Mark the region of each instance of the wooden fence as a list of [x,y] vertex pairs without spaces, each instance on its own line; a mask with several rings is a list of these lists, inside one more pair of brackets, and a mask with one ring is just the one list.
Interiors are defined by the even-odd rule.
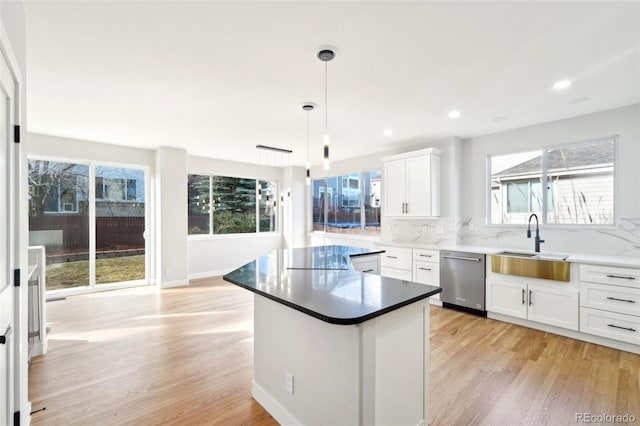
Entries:
[[[96,251],[139,249],[145,248],[145,241],[143,235],[145,228],[145,217],[96,217]],[[89,216],[77,215],[45,215],[47,216],[29,217],[30,231],[58,230],[62,233],[62,243],[60,247],[47,247],[47,255],[51,251],[72,252],[88,250],[89,242]]]

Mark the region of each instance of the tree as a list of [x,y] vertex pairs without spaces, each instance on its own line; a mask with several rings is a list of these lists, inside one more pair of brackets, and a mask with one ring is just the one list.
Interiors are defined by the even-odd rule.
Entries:
[[83,211],[87,209],[88,189],[88,166],[54,161],[34,160],[28,160],[28,175],[30,206],[30,215],[35,216],[42,216],[48,205],[68,202],[78,206],[78,210]]

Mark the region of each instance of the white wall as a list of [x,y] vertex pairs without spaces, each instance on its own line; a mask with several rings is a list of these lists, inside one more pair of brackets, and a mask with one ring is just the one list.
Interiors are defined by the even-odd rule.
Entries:
[[155,184],[156,192],[155,203],[156,279],[156,284],[163,288],[188,285],[188,271],[187,252],[184,248],[187,244],[187,155],[186,150],[176,148],[160,147],[155,151],[156,167]]
[[510,248],[533,249],[533,241],[526,238],[526,225],[485,226],[486,206],[486,159],[489,154],[503,154],[538,149],[603,137],[618,135],[616,172],[617,200],[619,223],[615,226],[602,228],[572,227],[557,225],[541,226],[541,237],[547,241],[542,245],[542,251],[550,251],[610,255],[640,256],[640,166],[640,104],[626,107],[470,139],[463,141],[463,156],[462,210],[465,223],[462,242],[468,244]]
[[[187,241],[188,269],[189,278],[197,278],[224,274],[272,250],[282,248],[282,237],[279,232],[275,234],[255,235],[189,236]],[[248,178],[260,178],[278,181],[278,192],[285,191],[284,184],[284,176],[286,169],[193,156],[187,156],[187,174],[214,174],[228,176]],[[283,227],[282,215],[283,209],[279,208],[278,229]],[[186,206],[186,195],[184,201]]]

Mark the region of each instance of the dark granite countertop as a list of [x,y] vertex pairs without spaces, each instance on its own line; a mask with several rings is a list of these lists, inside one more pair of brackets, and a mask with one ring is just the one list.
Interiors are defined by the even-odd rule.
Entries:
[[360,323],[441,292],[441,288],[432,286],[359,272],[352,269],[349,257],[384,252],[380,250],[343,246],[320,246],[314,247],[273,251],[227,274],[223,278],[227,281],[326,322],[346,325]]

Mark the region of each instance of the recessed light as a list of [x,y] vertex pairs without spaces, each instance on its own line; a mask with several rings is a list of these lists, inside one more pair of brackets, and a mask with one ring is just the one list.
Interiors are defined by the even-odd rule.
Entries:
[[553,88],[553,89],[558,90],[562,90],[567,88],[572,85],[572,81],[568,80],[561,80],[554,83]]
[[505,116],[500,116],[493,118],[492,121],[495,122],[501,122],[507,120],[507,117]]
[[584,97],[580,97],[574,98],[568,101],[569,104],[576,104],[588,101],[589,99],[589,97],[583,96]]
[[454,119],[460,117],[460,111],[456,110],[453,110],[448,113],[448,117],[451,119]]
[[386,128],[384,128],[383,133],[384,136],[392,136],[394,132],[392,128],[388,127]]

